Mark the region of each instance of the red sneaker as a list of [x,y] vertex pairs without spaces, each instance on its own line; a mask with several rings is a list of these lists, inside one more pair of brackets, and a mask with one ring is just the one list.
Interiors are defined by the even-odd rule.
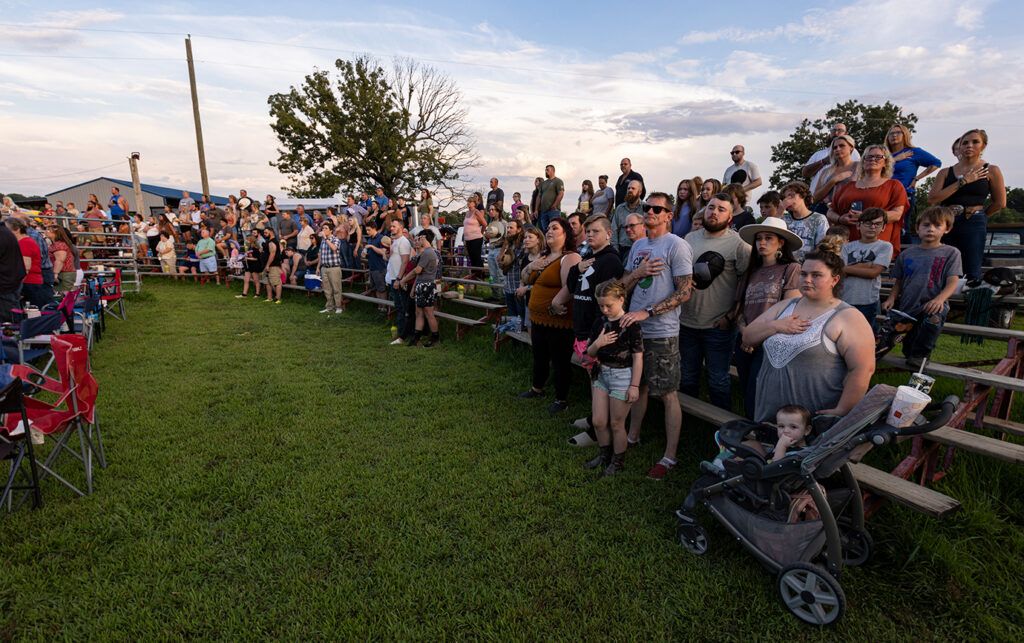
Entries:
[[663,480],[667,474],[676,464],[666,461],[664,458],[650,468],[647,474],[647,478],[654,480]]

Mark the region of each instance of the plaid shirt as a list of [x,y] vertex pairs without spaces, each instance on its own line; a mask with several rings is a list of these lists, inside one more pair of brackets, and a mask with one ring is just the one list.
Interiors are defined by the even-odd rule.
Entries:
[[509,293],[513,293],[521,286],[521,272],[529,262],[528,255],[525,249],[519,248],[516,254],[511,267],[504,272],[505,283],[504,292]]
[[[320,264],[321,268],[341,267],[341,256],[340,252],[341,246],[341,240],[333,234],[329,235],[320,246]],[[327,242],[335,244],[339,249],[334,251]]]

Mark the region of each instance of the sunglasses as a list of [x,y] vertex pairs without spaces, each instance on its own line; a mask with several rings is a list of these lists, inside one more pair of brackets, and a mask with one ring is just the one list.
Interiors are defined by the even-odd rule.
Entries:
[[730,152],[731,155],[737,155],[742,153],[742,151],[735,150]]
[[641,207],[645,213],[653,212],[655,215],[659,215],[663,213],[671,213],[671,208],[655,205],[645,204]]
[[864,162],[865,161],[881,161],[885,159],[886,158],[882,155],[868,155],[863,157]]

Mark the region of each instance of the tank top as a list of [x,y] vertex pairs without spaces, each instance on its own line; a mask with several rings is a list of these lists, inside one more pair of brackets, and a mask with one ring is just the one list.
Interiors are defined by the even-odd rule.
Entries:
[[[959,188],[949,197],[943,201],[941,205],[946,206],[957,205],[965,207],[979,206],[984,204],[991,191],[990,181],[986,178],[969,183]],[[942,187],[945,188],[956,183],[957,178],[952,166],[947,171]]]
[[478,220],[468,212],[463,223],[464,230],[463,239],[466,241],[470,241],[480,239],[483,237],[482,227]]
[[529,310],[532,323],[549,327],[571,329],[573,324],[572,318],[571,301],[567,304],[568,308],[566,315],[554,316],[549,313],[548,309],[555,296],[562,287],[560,272],[562,258],[548,265],[534,283],[530,293]]
[[[774,422],[776,410],[782,405],[797,404],[808,408],[812,413],[836,406],[842,394],[844,380],[848,370],[844,359],[839,355],[833,342],[825,334],[826,325],[837,313],[851,306],[841,301],[836,307],[823,313],[814,319],[807,330],[799,334],[776,334],[763,341],[764,361],[758,376],[754,420]],[[775,319],[790,315],[802,298],[795,298]]]
[[109,201],[108,205],[108,209],[111,217],[117,217],[125,214],[125,211],[120,207],[119,200],[122,196],[112,194]]

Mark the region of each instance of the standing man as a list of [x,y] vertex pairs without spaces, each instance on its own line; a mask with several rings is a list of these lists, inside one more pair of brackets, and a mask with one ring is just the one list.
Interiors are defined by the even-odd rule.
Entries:
[[342,289],[341,252],[341,240],[334,234],[335,230],[334,222],[324,221],[321,227],[323,242],[320,249],[320,272],[324,294],[326,299],[324,309],[319,312],[340,314],[343,310]]
[[181,200],[180,200],[178,205],[179,219],[183,217],[190,218],[193,204],[195,206],[195,201],[191,197],[189,191],[183,191]]
[[367,209],[362,205],[356,202],[354,196],[348,195],[346,205],[343,209],[343,213],[355,218],[360,225],[363,225],[364,217],[367,213]]
[[504,212],[504,193],[502,189],[498,187],[499,183],[498,179],[495,177],[490,178],[490,190],[486,196],[486,205],[485,212],[489,211],[490,207],[493,205],[497,205],[499,212]]
[[726,168],[723,178],[723,184],[727,185],[734,182],[734,174],[739,171],[743,172],[744,179],[741,184],[745,191],[749,192],[762,185],[762,179],[758,167],[752,162],[745,160],[745,148],[741,145],[734,145],[730,153],[733,164]]
[[410,313],[414,314],[410,297],[401,286],[400,279],[404,276],[406,267],[412,252],[412,246],[405,234],[405,229],[400,220],[394,219],[390,225],[391,241],[390,252],[385,275],[385,281],[391,293],[392,299],[395,305],[396,314],[395,325],[398,329],[398,336],[390,345],[402,345],[406,338],[406,329]]
[[118,223],[127,219],[129,208],[127,201],[120,193],[119,187],[111,187],[111,196],[108,205],[108,210],[110,217],[113,222]]
[[263,231],[265,241],[263,249],[264,257],[264,282],[267,286],[267,304],[272,301],[276,304],[281,304],[282,280],[282,273],[281,266],[283,258],[283,253],[281,245],[274,232],[273,227],[266,227]]
[[636,241],[630,250],[624,282],[627,290],[632,292],[629,311],[619,324],[623,327],[640,322],[644,337],[643,377],[638,399],[632,407],[628,439],[631,444],[639,443],[640,431],[650,396],[661,398],[664,408],[666,442],[664,456],[647,472],[650,479],[661,480],[676,463],[675,457],[679,442],[682,411],[677,393],[679,378],[679,306],[690,298],[692,290],[692,250],[684,239],[670,233],[673,214],[670,195],[654,191],[643,206],[647,236]]
[[288,211],[282,211],[279,226],[280,242],[288,247],[296,248],[299,228],[292,217],[292,213]]
[[592,202],[592,215],[603,215],[610,218],[612,210],[615,205],[615,191],[608,186],[608,175],[600,175],[598,178],[598,188],[595,192]]
[[549,222],[561,216],[560,205],[565,192],[564,183],[561,179],[555,176],[555,167],[548,164],[545,168],[546,179],[540,184],[538,197],[540,213],[538,221],[542,231],[546,232]]
[[694,290],[692,297],[681,307],[679,342],[681,355],[679,391],[694,397],[699,397],[700,375],[706,369],[711,403],[725,410],[731,409],[731,382],[729,370],[735,342],[735,307],[737,287],[749,264],[751,248],[730,225],[733,214],[733,202],[729,195],[721,193],[713,196],[705,210],[703,228],[686,236],[693,253]]
[[0,323],[14,322],[13,309],[20,307],[19,297],[23,281],[27,273],[17,237],[6,225],[0,223]]
[[[835,123],[832,127],[825,146],[814,153],[801,168],[801,174],[806,179],[811,179],[822,169],[829,164],[829,153],[831,149],[832,141],[836,138],[847,134],[847,126],[843,123]],[[860,160],[860,154],[854,149],[851,155],[852,161],[856,162]]]
[[631,182],[627,189],[625,201],[616,206],[611,219],[612,231],[612,242],[621,257],[626,257],[633,242],[627,233],[626,224],[630,215],[643,215],[641,196],[643,189],[641,181],[637,180]]
[[387,206],[389,200],[387,196],[385,196],[384,191],[382,187],[377,187],[375,191],[375,195],[373,198],[374,202],[375,200],[382,211],[387,210]]
[[385,276],[387,271],[387,257],[388,251],[383,242],[384,232],[379,229],[376,221],[368,221],[365,226],[366,230],[365,240],[367,253],[368,275],[369,289],[376,298],[384,300],[387,296],[387,288]]
[[646,195],[646,189],[643,182],[643,177],[632,169],[631,160],[628,158],[623,158],[620,162],[620,169],[622,173],[617,180],[615,190],[615,206],[619,205],[625,201],[630,181],[636,181],[640,182],[641,188],[639,198],[642,200]]

